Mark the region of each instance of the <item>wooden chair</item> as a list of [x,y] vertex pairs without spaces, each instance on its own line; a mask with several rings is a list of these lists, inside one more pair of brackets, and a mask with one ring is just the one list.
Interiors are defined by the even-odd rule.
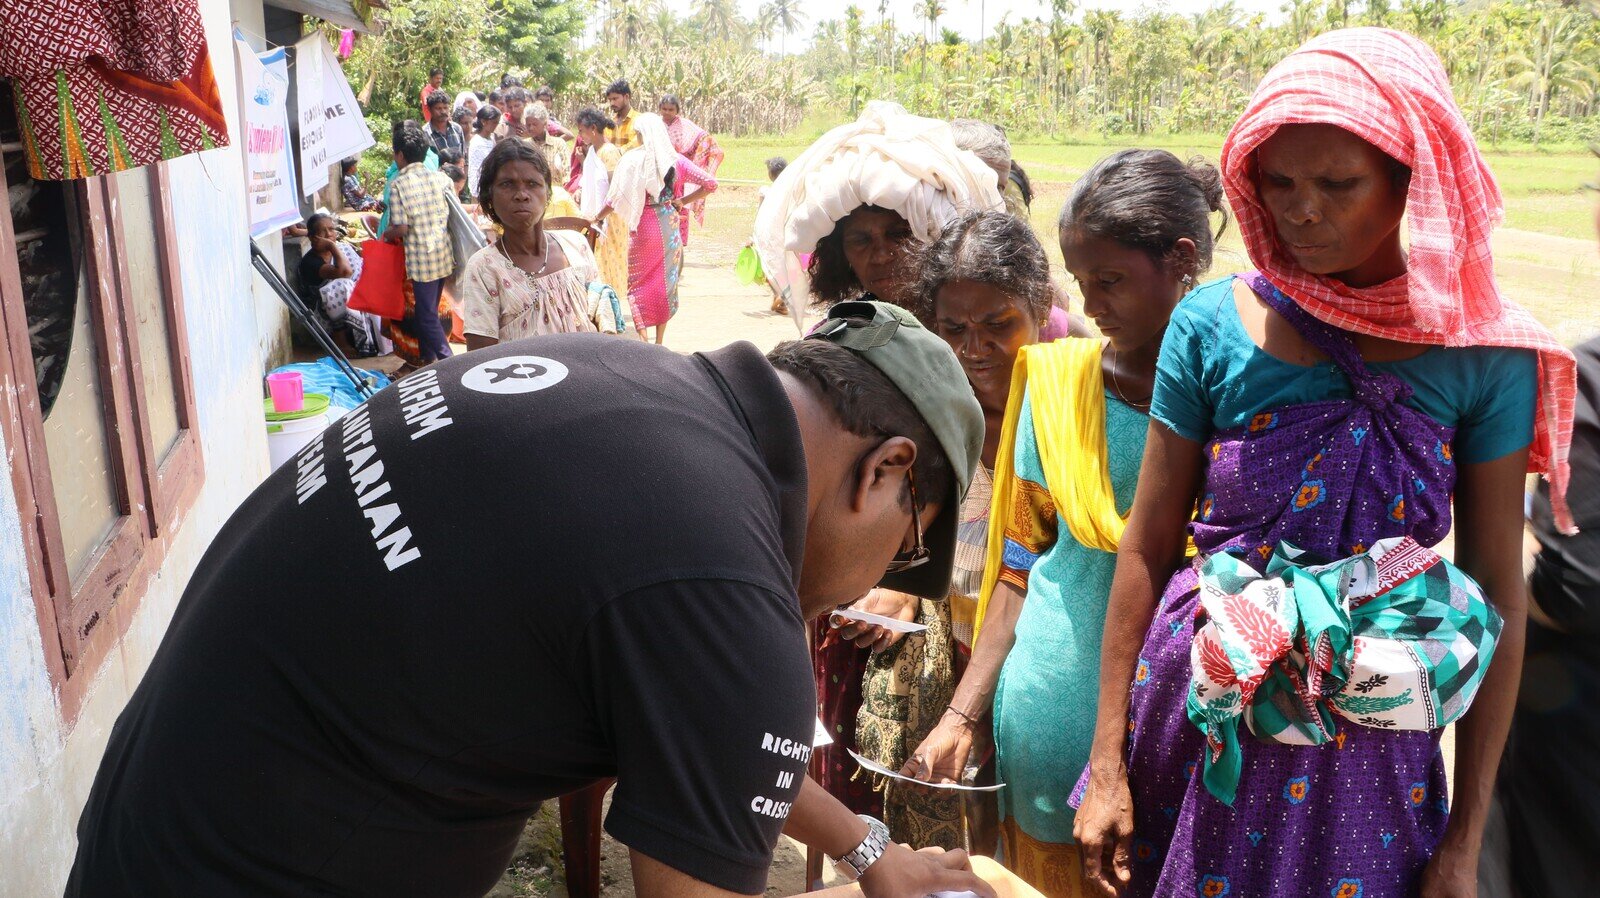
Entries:
[[559,805],[567,895],[571,898],[600,898],[602,885],[600,872],[602,819],[603,802],[607,791],[615,783],[615,779],[607,779],[581,790],[559,797]]
[[581,233],[590,245],[591,251],[596,245],[600,235],[589,220],[581,217],[567,216],[568,217],[547,218],[544,222],[545,230],[574,231]]

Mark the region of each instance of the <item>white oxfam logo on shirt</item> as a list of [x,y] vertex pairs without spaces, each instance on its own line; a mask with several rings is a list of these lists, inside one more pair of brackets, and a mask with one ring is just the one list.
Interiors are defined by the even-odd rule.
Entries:
[[519,394],[537,391],[556,385],[567,377],[569,371],[565,365],[553,359],[535,356],[506,356],[480,364],[464,374],[461,380],[463,386],[474,391],[493,394]]

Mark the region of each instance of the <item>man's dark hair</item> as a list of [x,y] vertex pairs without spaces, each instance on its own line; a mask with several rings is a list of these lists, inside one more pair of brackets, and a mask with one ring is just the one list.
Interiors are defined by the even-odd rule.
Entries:
[[608,85],[604,92],[604,96],[609,96],[612,94],[618,94],[630,97],[632,96],[631,87],[629,83],[626,79],[618,79]]
[[[913,469],[922,506],[945,502],[951,497],[955,479],[952,467],[943,448],[914,405],[888,377],[858,353],[823,339],[804,339],[780,344],[766,355],[772,366],[801,380],[832,410],[835,420],[853,435],[881,441],[901,435],[918,446]],[[909,490],[903,500],[909,502]]]
[[430,78],[438,76],[442,76],[445,74],[442,68],[435,67],[430,70],[429,77]]
[[534,93],[534,98],[541,101],[547,99],[554,100],[555,96],[555,92],[550,85],[546,84],[539,87]]
[[615,126],[615,122],[595,107],[591,106],[582,109],[574,116],[574,126],[594,128],[602,132]]
[[546,197],[548,201],[552,176],[548,161],[543,152],[525,141],[510,139],[498,142],[489,153],[482,164],[478,185],[478,199],[480,208],[493,222],[500,223],[492,205],[492,190],[500,168],[513,162],[526,162],[532,164],[544,179],[547,186]]
[[501,90],[497,89],[489,92],[486,102],[491,105],[500,105],[503,101],[504,95]]
[[[1077,231],[1091,237],[1109,239],[1144,252],[1159,265],[1171,263],[1177,240],[1188,237],[1198,249],[1187,274],[1197,277],[1211,266],[1215,239],[1224,231],[1228,220],[1220,174],[1214,166],[1198,158],[1186,163],[1167,150],[1123,149],[1099,161],[1077,181],[1062,210],[1058,224],[1060,232]],[[1211,214],[1221,212],[1222,222],[1214,234],[1211,228]]]
[[529,102],[531,98],[529,92],[519,84],[506,90],[503,95],[506,102],[519,101],[525,103]]
[[449,95],[441,90],[435,90],[428,95],[426,104],[429,109],[431,115],[432,107],[438,105],[445,105],[448,110],[451,99]]
[[423,162],[432,143],[416,123],[408,120],[395,133],[393,143],[394,152],[400,154],[407,164]]
[[785,158],[776,156],[767,159],[765,162],[766,169],[770,180],[774,180],[786,169],[788,162]]

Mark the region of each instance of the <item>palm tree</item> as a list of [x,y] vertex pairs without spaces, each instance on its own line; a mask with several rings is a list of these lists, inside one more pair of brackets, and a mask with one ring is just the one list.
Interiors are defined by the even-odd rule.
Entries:
[[925,80],[927,48],[932,36],[937,34],[937,20],[949,10],[941,0],[924,0],[917,8],[918,13],[927,24],[927,30],[924,34],[921,46],[921,56],[919,66],[919,82]]
[[1513,55],[1506,60],[1507,69],[1514,74],[1509,85],[1514,89],[1527,89],[1534,116],[1533,142],[1537,146],[1540,140],[1543,124],[1553,96],[1564,90],[1587,98],[1593,95],[1597,74],[1595,67],[1584,62],[1578,55],[1583,24],[1580,12],[1570,11],[1563,14],[1542,16],[1534,26],[1528,53]]
[[654,9],[652,18],[650,23],[657,39],[663,47],[671,47],[679,43],[682,22],[675,13],[664,5],[659,5]]
[[707,36],[720,38],[725,41],[729,40],[733,33],[738,16],[735,0],[697,0],[695,6],[702,19],[703,27]]
[[788,34],[798,30],[804,26],[806,18],[806,14],[800,11],[800,0],[771,0],[767,7],[771,10],[774,23],[780,35],[780,55],[786,55],[786,39]]
[[932,36],[938,34],[938,19],[948,12],[948,7],[940,0],[923,0],[919,7],[918,12],[928,24],[928,34]]
[[1316,28],[1316,16],[1317,10],[1315,0],[1289,0],[1281,9],[1287,16],[1286,24],[1294,47],[1304,43]]
[[753,24],[754,31],[760,43],[764,46],[768,44],[776,28],[776,12],[772,3],[767,3],[760,7],[756,18]]
[[894,30],[889,13],[890,5],[889,0],[880,0],[878,7],[879,19],[879,29],[884,37],[878,43],[878,65],[883,66],[882,54],[887,53],[891,61],[891,71],[897,70],[897,62],[894,57]]
[[844,10],[844,33],[846,52],[849,61],[851,90],[851,117],[856,115],[856,102],[858,90],[857,79],[857,65],[858,55],[863,35],[864,11],[853,3]]

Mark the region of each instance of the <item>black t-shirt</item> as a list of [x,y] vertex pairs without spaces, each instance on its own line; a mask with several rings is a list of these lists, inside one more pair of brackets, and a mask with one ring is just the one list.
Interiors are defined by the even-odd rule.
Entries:
[[314,308],[320,308],[320,289],[327,279],[323,278],[321,272],[324,266],[330,263],[312,248],[302,256],[298,268],[298,272],[303,296],[312,302]]
[[762,892],[774,845],[803,778],[813,729],[814,696],[796,588],[805,530],[805,466],[794,412],[772,368],[748,343],[693,357],[595,334],[516,341],[440,362],[387,388],[278,470],[227,522],[198,566],[150,669],[116,724],[79,828],[80,847],[67,895],[483,895],[500,877],[526,820],[540,802],[614,775],[619,781],[606,828],[628,846],[699,879],[740,893]]
[[1570,536],[1561,534],[1555,524],[1547,482],[1540,480],[1533,505],[1532,525],[1541,547],[1530,582],[1533,597],[1542,611],[1570,633],[1588,638],[1590,649],[1594,650],[1593,637],[1600,636],[1600,337],[1576,347],[1578,386],[1570,458],[1571,478],[1566,497],[1580,533]]

